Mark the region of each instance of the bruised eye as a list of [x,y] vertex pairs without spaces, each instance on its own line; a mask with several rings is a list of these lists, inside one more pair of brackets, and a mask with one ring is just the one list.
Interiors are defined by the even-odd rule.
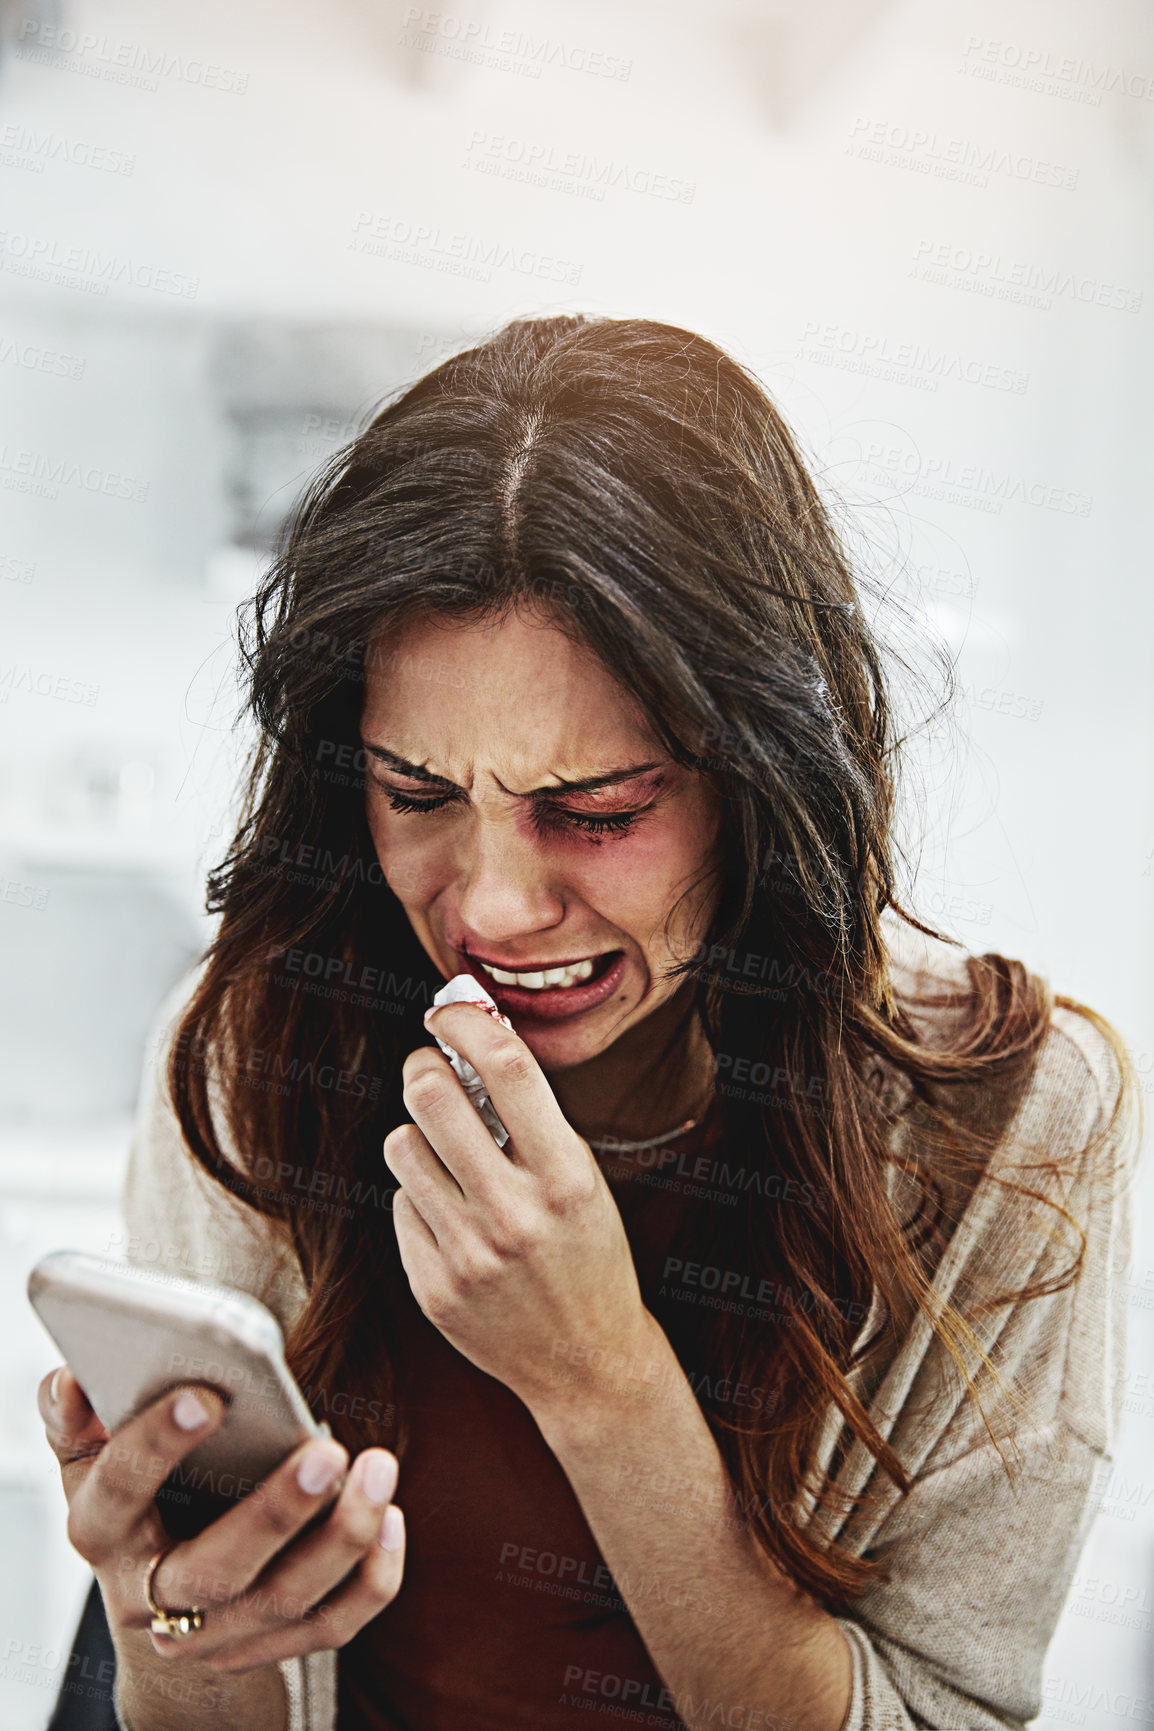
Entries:
[[557,809],[542,808],[534,813],[534,820],[538,829],[547,833],[565,829],[570,826],[595,837],[626,834],[644,813],[640,811],[599,815],[574,813]]
[[[533,820],[540,833],[555,833],[573,829],[597,838],[625,835],[643,815],[644,811],[599,814],[579,813],[544,806],[534,809]],[[379,783],[392,809],[400,813],[429,812],[442,809],[455,801],[452,794],[416,799],[383,783]]]

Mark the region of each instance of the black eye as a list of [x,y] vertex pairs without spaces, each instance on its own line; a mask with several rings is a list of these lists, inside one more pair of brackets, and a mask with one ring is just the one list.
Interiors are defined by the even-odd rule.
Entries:
[[633,826],[644,813],[639,812],[604,814],[585,814],[545,807],[535,813],[535,821],[541,830],[554,831],[572,827],[592,836],[623,835]]
[[[648,808],[635,812],[598,814],[573,812],[541,805],[533,810],[533,820],[540,833],[554,833],[577,830],[595,839],[626,834],[645,813]],[[450,794],[420,798],[416,798],[378,781],[392,809],[400,813],[429,812],[444,808],[455,801],[456,795]]]

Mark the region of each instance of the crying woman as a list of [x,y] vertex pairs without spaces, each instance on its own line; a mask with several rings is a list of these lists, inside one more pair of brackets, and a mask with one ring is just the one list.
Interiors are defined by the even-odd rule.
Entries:
[[[244,647],[259,741],[236,840],[208,883],[219,929],[203,963],[168,1004],[136,1134],[125,1201],[130,1234],[261,1297],[283,1323],[291,1368],[334,1433],[326,1447],[344,1488],[323,1522],[294,1479],[166,1553],[152,1590],[176,1605],[201,1581],[203,1627],[162,1663],[224,1691],[225,1722],[298,1731],[560,1731],[589,1723],[806,1731],[994,1731],[1039,1712],[1043,1661],[1093,1514],[1119,1411],[1133,1086],[1124,1047],[1108,1022],[1001,954],[971,955],[899,904],[892,830],[898,758],[888,677],[832,520],[779,413],[750,373],[701,336],[647,320],[562,317],[519,322],[446,362],[386,406],[311,486],[247,617]],[[155,1657],[133,1646],[140,1567],[127,1537],[105,1595],[134,1726],[153,1723],[139,1675]],[[474,1068],[509,1139],[499,1147],[441,1046]],[[461,974],[485,990],[504,1020],[469,1000],[430,1007],[438,987]]]

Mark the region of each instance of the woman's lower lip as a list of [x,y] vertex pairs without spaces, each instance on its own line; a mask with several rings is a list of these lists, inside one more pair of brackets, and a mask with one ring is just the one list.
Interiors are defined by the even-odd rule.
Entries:
[[514,1021],[535,1017],[541,1020],[556,1021],[578,1015],[609,999],[618,988],[624,976],[626,961],[625,952],[619,952],[604,973],[588,982],[568,987],[543,988],[536,990],[504,984],[494,980],[473,958],[464,958],[466,969],[483,983],[502,1011]]

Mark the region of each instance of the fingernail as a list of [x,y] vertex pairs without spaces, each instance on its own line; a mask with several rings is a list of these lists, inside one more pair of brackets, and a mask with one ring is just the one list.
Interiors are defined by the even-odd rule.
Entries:
[[54,1373],[50,1384],[49,1398],[53,1403],[57,1403],[59,1399],[59,1381],[64,1367],[60,1366]]
[[398,1468],[396,1460],[388,1455],[377,1454],[368,1458],[363,1469],[362,1486],[364,1493],[370,1502],[380,1505],[387,1504],[397,1484]]
[[404,1520],[402,1512],[396,1505],[390,1505],[385,1514],[379,1540],[380,1545],[387,1551],[394,1552],[400,1549],[404,1541]]
[[427,1026],[432,1016],[445,1007],[442,1005],[431,1006],[423,1013],[423,1023]]
[[210,1414],[195,1393],[186,1390],[179,1398],[174,1406],[172,1416],[179,1428],[190,1431],[200,1427],[209,1421]]
[[328,1489],[336,1480],[344,1468],[344,1460],[328,1449],[315,1449],[305,1455],[298,1468],[297,1476],[299,1488],[307,1494],[316,1495]]

